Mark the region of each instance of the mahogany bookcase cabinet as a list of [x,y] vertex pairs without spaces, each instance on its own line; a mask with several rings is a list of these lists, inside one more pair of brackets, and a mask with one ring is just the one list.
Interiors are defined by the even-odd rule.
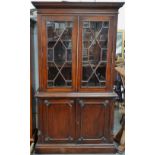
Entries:
[[113,91],[115,53],[116,43],[117,22],[118,10],[125,3],[95,2],[32,2],[37,10],[39,57],[39,89],[35,96],[38,98],[38,121],[39,137],[36,146],[36,152],[41,154],[42,153],[115,153],[116,149],[113,143],[113,122],[114,110],[113,103],[116,95]]

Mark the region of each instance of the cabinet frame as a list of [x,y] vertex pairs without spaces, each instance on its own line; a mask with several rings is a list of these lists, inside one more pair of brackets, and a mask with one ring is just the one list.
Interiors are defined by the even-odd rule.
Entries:
[[[39,99],[39,106],[38,104],[39,116],[39,127],[40,132],[39,139],[39,143],[50,144],[56,143],[57,144],[71,143],[80,144],[90,144],[95,143],[93,144],[112,142],[112,138],[113,118],[113,106],[112,99],[104,98],[101,97],[100,99],[96,98],[80,97],[76,97],[72,98],[45,98]],[[52,133],[52,130],[48,131],[53,127],[54,127],[52,123],[50,126],[49,122],[51,122],[54,117],[54,113],[56,112],[54,107],[56,106],[60,107],[61,105],[68,106],[70,113],[68,113],[68,117],[70,117],[69,122],[71,123],[67,124],[70,126],[70,134],[68,137],[64,138],[58,138],[52,137],[51,138],[50,133]],[[87,126],[87,124],[82,124],[83,119],[90,119],[91,121],[91,117],[89,118],[82,117],[84,116],[84,112],[85,108],[88,108],[88,111],[85,111],[85,112],[89,113],[89,109],[90,110],[95,112],[92,106],[95,106],[101,113],[104,129],[102,132],[102,137],[95,138],[85,138],[85,137],[82,133],[82,126],[85,125]],[[93,129],[93,132],[97,133],[97,131]],[[49,117],[51,114],[53,118]],[[61,123],[59,126],[61,129]],[[93,126],[95,124],[89,124]],[[62,122],[63,120],[65,118],[62,118]],[[62,115],[62,110],[61,113]]]
[[[54,92],[71,92],[76,90],[76,79],[77,71],[76,69],[77,63],[76,59],[77,55],[77,29],[78,21],[76,16],[66,15],[68,16],[53,15],[49,15],[51,16],[44,15],[46,16],[40,16],[41,20],[41,25],[38,26],[38,31],[42,31],[41,32],[39,39],[41,38],[42,39],[38,42],[41,43],[39,58],[39,75],[40,89],[41,91]],[[56,87],[56,86],[52,88],[53,87],[48,87],[47,84],[48,77],[46,76],[48,75],[47,68],[47,35],[46,30],[47,32],[46,26],[46,22],[49,21],[53,21],[51,20],[56,21],[71,21],[73,22],[72,37],[72,87],[70,88],[60,87]]]
[[[37,10],[38,35],[39,67],[39,89],[35,96],[38,98],[38,126],[40,135],[38,143],[36,145],[36,153],[50,154],[53,153],[116,153],[116,149],[113,143],[112,133],[114,113],[114,109],[113,100],[117,95],[113,92],[114,70],[115,62],[114,63],[115,58],[116,38],[118,9],[123,6],[124,2],[58,2],[32,2]],[[106,74],[108,81],[105,88],[81,88],[81,69],[82,71],[81,63],[82,47],[81,40],[82,36],[81,27],[81,19],[101,20],[105,19],[109,19],[111,23],[110,30],[110,47],[107,58],[109,62],[108,66],[108,70]],[[74,32],[75,32],[74,36],[73,47],[74,52],[72,62],[74,65],[72,74],[73,76],[73,88],[47,88],[47,79],[46,60],[47,54],[46,39],[47,39],[45,34],[46,30],[45,25],[46,18],[51,19],[53,18],[57,20],[69,20],[73,19],[75,23]],[[73,129],[74,127],[70,131],[75,130],[75,141],[71,143],[66,140],[62,140],[63,144],[57,143],[57,141],[50,143],[45,143],[44,141],[45,131],[48,123],[45,118],[46,114],[46,110],[43,108],[44,100],[61,100],[67,101],[74,100],[74,113],[75,111],[74,117],[75,129]],[[78,140],[81,136],[80,126],[78,125],[81,120],[81,111],[83,105],[79,102],[83,99],[85,106],[89,106],[87,113],[91,112],[89,108],[93,110],[93,104],[97,103],[97,107],[95,106],[96,111],[94,110],[98,115],[101,104],[101,100],[109,100],[109,105],[105,114],[106,123],[106,127],[103,131],[107,140],[105,143],[101,143],[101,139],[98,139],[98,135],[92,139],[88,137],[83,137],[83,142],[79,142]],[[63,108],[66,116],[66,110],[67,106]],[[93,121],[98,117],[94,116]],[[93,125],[91,130],[94,130]],[[90,103],[93,101],[94,99],[94,103]],[[70,117],[66,117],[67,120]],[[92,133],[87,133],[90,135]],[[91,135],[95,135],[95,133]]]
[[[113,78],[111,74],[113,71],[115,55],[114,51],[116,44],[115,46],[115,41],[116,39],[114,34],[115,28],[116,18],[113,16],[102,15],[96,14],[95,16],[93,15],[75,15],[73,16],[69,14],[61,16],[63,15],[56,14],[58,15],[42,15],[38,16],[38,20],[40,20],[42,24],[38,24],[38,32],[41,32],[38,34],[39,46],[39,80],[40,88],[39,86],[40,91],[55,92],[68,92],[77,91],[86,92],[90,91],[105,92],[112,91],[113,82]],[[52,88],[47,87],[47,49],[46,22],[47,20],[64,21],[73,21],[73,25],[72,46],[73,44],[72,53],[72,87],[70,88],[61,87],[63,88],[54,87]],[[109,32],[108,43],[106,71],[106,84],[105,86],[100,88],[98,87],[89,87],[87,88],[81,87],[82,73],[82,21],[86,21],[84,20],[95,21],[103,21],[105,20],[110,22]]]
[[[78,65],[78,77],[77,81],[78,85],[78,91],[85,92],[91,91],[94,92],[94,91],[101,92],[112,91],[113,79],[111,77],[112,68],[114,61],[114,57],[115,55],[113,49],[116,49],[112,47],[114,46],[113,41],[114,35],[113,37],[114,22],[114,18],[113,16],[103,15],[97,14],[96,16],[88,15],[86,15],[80,16],[79,21],[79,47],[78,60],[79,58]],[[85,88],[81,86],[82,76],[82,27],[83,21],[108,21],[110,22],[109,33],[108,41],[107,56],[106,73],[106,84],[105,86],[100,88],[98,87],[91,87]]]
[[[77,143],[86,144],[92,144],[90,143],[96,144],[101,143],[99,144],[112,142],[112,135],[113,121],[113,117],[112,113],[114,112],[113,109],[113,105],[112,100],[108,100],[104,98],[99,99],[95,98],[89,99],[91,98],[79,98],[77,101],[76,107],[76,111],[77,131]],[[94,138],[88,138],[89,135],[83,135],[83,128],[84,130],[86,129],[88,124],[90,125],[88,126],[94,126],[94,124],[90,124],[88,123],[84,124],[83,121],[86,119],[92,121],[90,120],[94,117],[92,116],[84,118],[86,112],[89,113],[89,110],[94,111],[90,114],[95,116],[94,110],[99,110],[102,117],[99,118],[103,120],[103,124],[100,127],[103,125],[103,130],[99,132],[103,132],[102,133],[102,136],[98,137],[94,136]],[[98,130],[101,130],[101,128],[99,128],[97,129],[91,130],[92,133],[98,133]],[[96,107],[96,109],[92,109],[94,108],[92,106]],[[111,129],[110,131],[108,130]],[[86,127],[83,127],[84,126]],[[85,137],[86,136],[88,137]]]
[[[75,128],[76,130],[75,115],[75,104],[73,99],[41,99],[39,102],[39,122],[41,121],[43,123],[39,123],[39,124],[39,129],[41,133],[39,137],[39,143],[43,143],[47,144],[58,143],[56,144],[63,143],[71,143],[75,142],[76,135]],[[58,107],[62,106],[65,107],[64,111],[65,110],[69,110],[68,116],[69,118],[69,130],[63,132],[71,132],[69,133],[71,134],[64,138],[61,137],[57,138],[53,136],[51,137],[50,135],[52,132],[53,131],[48,129],[54,128],[52,121],[52,120],[56,119],[55,120],[58,118],[54,118],[55,112],[56,112],[54,107]],[[61,129],[63,126],[57,124],[57,130]],[[61,116],[63,114],[61,110],[59,113],[61,112]],[[65,118],[62,118],[62,122],[63,120]],[[51,116],[52,114],[52,117],[48,117]],[[51,122],[51,124],[48,123]]]

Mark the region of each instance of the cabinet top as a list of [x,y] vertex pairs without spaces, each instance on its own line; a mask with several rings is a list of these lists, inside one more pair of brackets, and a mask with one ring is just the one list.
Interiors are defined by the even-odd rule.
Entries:
[[66,1],[60,2],[50,2],[32,1],[32,4],[38,9],[53,9],[51,8],[56,9],[56,8],[67,9],[71,8],[78,9],[88,9],[86,8],[91,9],[118,9],[124,5],[124,2],[64,2]]

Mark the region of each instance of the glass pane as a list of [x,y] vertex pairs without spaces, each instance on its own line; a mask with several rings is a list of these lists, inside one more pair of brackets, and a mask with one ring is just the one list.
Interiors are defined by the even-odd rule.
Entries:
[[47,52],[47,58],[48,78],[48,82],[47,80],[48,87],[71,87],[72,85],[72,61],[72,32],[73,22],[69,21],[47,21],[46,25],[47,27],[47,43],[48,47]]
[[88,61],[88,49],[83,49],[83,61]]
[[82,60],[83,60],[82,64],[83,68],[82,75],[82,79],[81,84],[82,82],[82,87],[104,87],[106,83],[106,69],[107,55],[108,41],[109,21],[84,21],[83,24],[83,28],[82,43],[83,41],[82,48]]
[[102,26],[102,22],[90,22],[90,27],[91,31],[94,35],[95,39],[97,37],[101,30]]
[[97,41],[93,41],[93,43],[90,47],[88,51],[89,53],[89,62],[92,64],[98,64],[99,60],[100,62],[100,57],[101,49]]
[[93,75],[90,79],[89,82],[89,86],[100,86],[99,80],[98,79],[96,75],[94,73]]
[[63,33],[61,39],[64,40],[68,41],[71,40],[72,34],[72,28],[66,28]]
[[83,24],[83,28],[89,28],[90,26],[90,22],[84,21]]
[[49,80],[53,80],[56,76],[58,74],[58,70],[55,65],[54,63],[48,63],[48,78]]
[[97,67],[96,74],[97,76],[100,81],[105,81],[106,79],[106,63],[101,63],[98,68]]
[[102,28],[99,34],[97,39],[99,39],[97,40],[107,41],[108,37],[108,28]]
[[65,47],[65,48],[69,48],[69,50],[72,46],[71,41],[63,41],[63,43]]
[[109,26],[109,22],[108,21],[104,21],[103,24],[103,28],[108,28]]
[[94,36],[93,37],[93,32],[89,29],[91,28],[86,28],[88,29],[83,29],[83,41],[92,41]]
[[57,41],[53,41],[49,40],[48,43],[48,48],[53,48],[56,42]]
[[48,49],[48,61],[53,61],[53,49]]
[[99,44],[101,48],[107,48],[107,41],[99,41]]
[[83,68],[83,72],[82,76],[83,74],[83,79],[84,81],[88,81],[89,78],[93,72],[93,71],[90,65],[85,65]]
[[71,51],[72,53],[71,49],[67,49],[67,61],[71,61],[72,59],[72,54]]
[[70,63],[66,63],[63,68],[61,72],[63,75],[65,79],[66,80],[70,80],[71,78],[71,64]]
[[89,48],[92,43],[91,41],[83,41],[83,48]]
[[58,66],[64,64],[64,63],[66,59],[66,49],[63,44],[59,41],[58,42],[55,47],[54,50],[54,60],[55,62]]
[[102,60],[101,58],[102,61],[106,61],[107,57],[107,49],[101,49],[101,56]]
[[61,86],[65,85],[65,80],[62,75],[59,74],[55,80],[55,86]]

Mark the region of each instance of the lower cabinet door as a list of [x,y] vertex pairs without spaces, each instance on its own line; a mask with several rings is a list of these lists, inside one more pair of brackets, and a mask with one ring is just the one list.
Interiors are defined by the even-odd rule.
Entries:
[[76,101],[78,102],[77,107],[77,121],[76,119],[77,125],[78,143],[107,143],[111,141],[112,141],[112,131],[113,117],[112,119],[113,115],[112,116],[113,110],[112,105],[109,100],[95,99],[83,99]]
[[42,143],[71,143],[75,141],[75,117],[75,105],[74,100],[60,99],[56,99],[54,100],[42,100],[40,104],[39,105],[39,127],[41,132],[39,138],[39,142]]

